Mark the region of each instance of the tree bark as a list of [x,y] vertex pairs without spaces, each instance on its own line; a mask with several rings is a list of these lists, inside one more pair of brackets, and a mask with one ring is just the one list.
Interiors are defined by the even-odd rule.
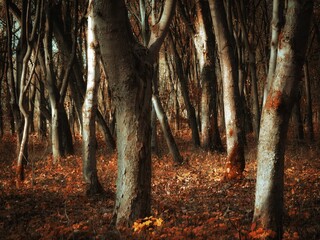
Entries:
[[199,147],[200,145],[200,139],[198,127],[196,118],[195,109],[192,104],[190,100],[187,79],[184,73],[182,60],[175,46],[174,45],[174,40],[171,32],[170,35],[170,40],[171,48],[174,53],[174,56],[176,68],[176,72],[178,76],[179,80],[181,93],[184,101],[187,113],[188,121],[190,127],[192,132],[192,140],[195,147]]
[[159,121],[168,147],[175,163],[180,164],[181,164],[183,160],[182,156],[181,156],[178,148],[171,131],[168,121],[167,117],[162,106],[159,98],[155,95],[152,96],[152,101],[155,112]]
[[271,31],[270,51],[270,55],[268,68],[268,72],[266,82],[264,89],[263,104],[264,105],[271,85],[273,80],[277,62],[277,52],[278,42],[280,30],[282,28],[283,22],[283,18],[282,13],[284,6],[282,5],[284,5],[283,1],[279,0],[273,0],[272,14]]
[[[82,147],[83,176],[85,181],[87,185],[87,195],[91,195],[101,193],[103,189],[98,179],[96,163],[96,131],[95,122],[97,106],[97,96],[100,79],[99,56],[98,58],[99,50],[98,52],[99,47],[98,42],[96,38],[96,27],[93,14],[93,10],[94,9],[90,8],[88,19],[87,42],[87,65],[88,69],[87,80],[87,85],[85,97],[82,109],[83,128],[82,132],[82,136],[83,140]],[[91,6],[92,0],[88,2]]]
[[257,156],[257,176],[254,213],[253,222],[257,228],[261,227],[266,230],[272,230],[275,234],[272,236],[276,239],[281,239],[283,231],[283,199],[284,177],[284,161],[285,145],[289,119],[294,101],[298,88],[298,82],[301,77],[309,31],[308,32],[313,8],[313,1],[307,0],[303,1],[293,0],[289,0],[287,6],[285,24],[279,36],[278,48],[277,65],[271,87],[263,109]]
[[241,5],[244,4],[240,1],[235,1],[239,22],[240,20],[240,26],[243,33],[243,40],[249,56],[249,67],[251,79],[251,87],[252,109],[252,113],[253,127],[256,138],[258,138],[259,134],[260,122],[260,110],[259,106],[258,89],[257,84],[258,86],[258,80],[256,72],[256,59],[254,51],[252,48],[252,46],[249,41],[249,34],[246,26],[244,22],[244,19]]
[[209,2],[201,0],[196,3],[197,19],[196,17],[195,28],[196,33],[194,37],[195,45],[197,52],[198,60],[199,58],[200,78],[202,87],[201,102],[201,144],[204,149],[219,150],[223,149],[217,121],[218,118],[216,105],[217,99],[217,78],[215,72],[215,45],[214,38],[212,21],[210,13]]
[[314,141],[314,136],[313,119],[312,104],[311,87],[309,73],[309,69],[308,62],[306,61],[303,68],[304,74],[305,85],[306,103],[306,127],[307,127],[306,131],[309,137],[310,141]]
[[241,103],[239,93],[239,89],[236,72],[237,70],[234,60],[231,36],[229,32],[226,17],[225,8],[224,10],[223,0],[209,0],[213,24],[218,47],[222,76],[223,94],[224,110],[226,134],[227,146],[227,157],[226,178],[237,178],[241,176],[245,167],[244,148],[242,139],[241,118]]
[[114,223],[117,225],[130,225],[138,218],[144,217],[150,214],[151,208],[150,204],[151,198],[151,146],[150,142],[151,130],[150,122],[152,86],[150,79],[152,78],[152,66],[158,54],[174,12],[175,0],[166,1],[161,19],[153,28],[154,30],[151,35],[149,45],[149,51],[134,40],[128,19],[126,6],[123,0],[113,1],[110,0],[106,1],[99,0],[90,5],[94,10],[94,15],[97,26],[97,34],[100,45],[101,53],[109,78],[113,101],[116,108],[117,131],[118,168],[117,189],[114,216]]

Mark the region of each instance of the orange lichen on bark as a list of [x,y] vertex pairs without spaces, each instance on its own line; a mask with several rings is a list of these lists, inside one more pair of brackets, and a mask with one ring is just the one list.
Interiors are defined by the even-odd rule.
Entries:
[[234,129],[230,129],[229,132],[229,136],[233,136],[234,131],[232,130]]
[[281,104],[281,99],[282,95],[281,91],[274,91],[273,93],[268,95],[267,102],[266,100],[265,106],[267,110],[274,109],[278,109]]
[[224,178],[227,179],[239,179],[243,177],[242,173],[244,169],[244,161],[243,157],[244,157],[239,148],[238,144],[236,144],[228,155],[227,159],[226,170]]

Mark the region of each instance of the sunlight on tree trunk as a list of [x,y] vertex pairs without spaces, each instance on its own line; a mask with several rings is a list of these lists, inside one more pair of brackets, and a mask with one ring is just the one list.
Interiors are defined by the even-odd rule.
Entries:
[[[83,141],[82,148],[83,154],[82,158],[83,164],[83,175],[84,179],[88,186],[87,189],[87,194],[90,195],[100,193],[103,191],[102,187],[98,180],[97,170],[96,163],[96,131],[95,122],[97,107],[97,94],[99,85],[100,77],[100,71],[98,57],[98,51],[99,47],[98,42],[96,38],[96,26],[94,21],[93,10],[94,9],[90,8],[88,19],[87,42],[87,63],[88,67],[87,82],[87,87],[83,106],[82,110],[83,128],[82,135]],[[91,6],[92,1],[88,2]]]
[[313,1],[307,0],[303,2],[296,0],[289,0],[286,12],[286,19],[284,27],[281,32],[278,47],[277,65],[271,87],[266,100],[263,110],[258,148],[257,157],[257,176],[254,213],[253,222],[255,228],[261,227],[266,230],[272,230],[274,234],[270,237],[281,240],[283,231],[284,171],[284,158],[286,138],[291,111],[297,91],[298,82],[301,77],[304,61],[311,17],[313,9]]
[[210,1],[209,0],[215,35],[218,47],[221,67],[223,91],[223,98],[227,148],[227,157],[226,178],[236,178],[241,177],[245,167],[244,148],[242,139],[241,118],[240,109],[241,111],[241,104],[238,84],[236,76],[236,71],[237,71],[233,54],[231,38],[228,28],[225,9],[224,8],[223,0],[214,0]]

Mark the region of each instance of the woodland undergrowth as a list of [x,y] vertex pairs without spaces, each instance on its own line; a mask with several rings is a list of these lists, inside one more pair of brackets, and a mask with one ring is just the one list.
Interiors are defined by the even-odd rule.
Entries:
[[[0,239],[255,239],[260,233],[251,231],[251,222],[253,213],[256,165],[255,158],[256,145],[249,135],[246,149],[246,167],[243,180],[227,181],[223,179],[226,153],[209,152],[192,147],[190,132],[182,129],[175,135],[185,163],[179,167],[174,164],[164,143],[160,140],[159,154],[152,157],[153,165],[152,192],[152,216],[138,220],[132,226],[114,231],[109,226],[112,215],[114,200],[116,172],[116,153],[111,153],[101,138],[98,138],[98,175],[106,193],[92,197],[85,196],[85,187],[82,180],[81,159],[81,142],[79,137],[76,138],[76,153],[53,164],[50,152],[50,144],[34,135],[30,137],[29,151],[30,155],[29,162],[26,168],[26,180],[21,184],[16,184],[14,179],[15,169],[15,155],[16,139],[11,136],[4,136],[0,144]],[[319,142],[312,143],[300,142],[290,138],[288,142],[285,163],[285,200],[284,239],[320,239],[320,153]]]

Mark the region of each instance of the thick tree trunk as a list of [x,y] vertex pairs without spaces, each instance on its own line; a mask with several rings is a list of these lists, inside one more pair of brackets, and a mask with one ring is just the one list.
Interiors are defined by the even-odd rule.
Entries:
[[117,131],[118,169],[116,201],[114,215],[114,220],[116,225],[130,225],[138,218],[144,217],[150,214],[151,208],[150,202],[151,198],[151,128],[150,124],[152,85],[150,80],[152,76],[153,64],[157,57],[174,12],[175,0],[166,1],[160,21],[154,26],[149,45],[149,51],[134,40],[129,23],[126,7],[123,0],[113,1],[105,1],[99,0],[88,6],[94,8],[94,16],[97,26],[97,34],[100,45],[102,58],[108,73],[113,100],[116,109]]
[[236,178],[242,176],[242,173],[245,167],[244,148],[242,139],[241,118],[241,103],[239,93],[239,89],[236,72],[237,70],[234,60],[231,36],[228,30],[226,15],[223,3],[223,0],[214,0],[210,1],[209,0],[215,35],[217,41],[222,75],[223,95],[224,111],[226,131],[227,149],[227,161],[226,178]]
[[134,42],[128,22],[126,8],[123,1],[95,1],[93,5],[97,26],[97,33],[100,44],[102,58],[108,72],[109,81],[114,103],[116,108],[117,130],[118,166],[117,190],[115,208],[115,220],[117,225],[126,224],[130,224],[136,219],[150,214],[151,186],[151,154],[150,137],[151,133],[150,124],[151,100],[151,76],[152,66],[148,65],[141,60],[146,57],[146,50],[141,46],[137,46],[133,49]]
[[[97,96],[100,79],[100,71],[98,57],[98,42],[96,38],[96,27],[93,16],[93,9],[91,8],[89,12],[88,20],[87,41],[87,63],[88,67],[87,82],[87,86],[86,93],[82,110],[83,127],[82,134],[83,142],[82,147],[83,176],[85,181],[87,185],[87,194],[90,195],[99,193],[103,190],[101,185],[98,179],[96,163],[96,131],[95,122],[97,106]],[[91,0],[88,4],[92,4]]]
[[282,239],[283,225],[282,219],[283,213],[284,162],[285,145],[289,119],[291,111],[298,88],[298,82],[301,77],[301,72],[304,61],[307,39],[308,38],[310,21],[313,9],[313,1],[307,0],[302,2],[297,0],[289,0],[287,8],[285,26],[281,32],[278,47],[277,65],[271,87],[263,109],[257,156],[257,176],[254,213],[253,222],[257,228],[261,227],[266,230],[272,230],[275,234],[274,239]]

